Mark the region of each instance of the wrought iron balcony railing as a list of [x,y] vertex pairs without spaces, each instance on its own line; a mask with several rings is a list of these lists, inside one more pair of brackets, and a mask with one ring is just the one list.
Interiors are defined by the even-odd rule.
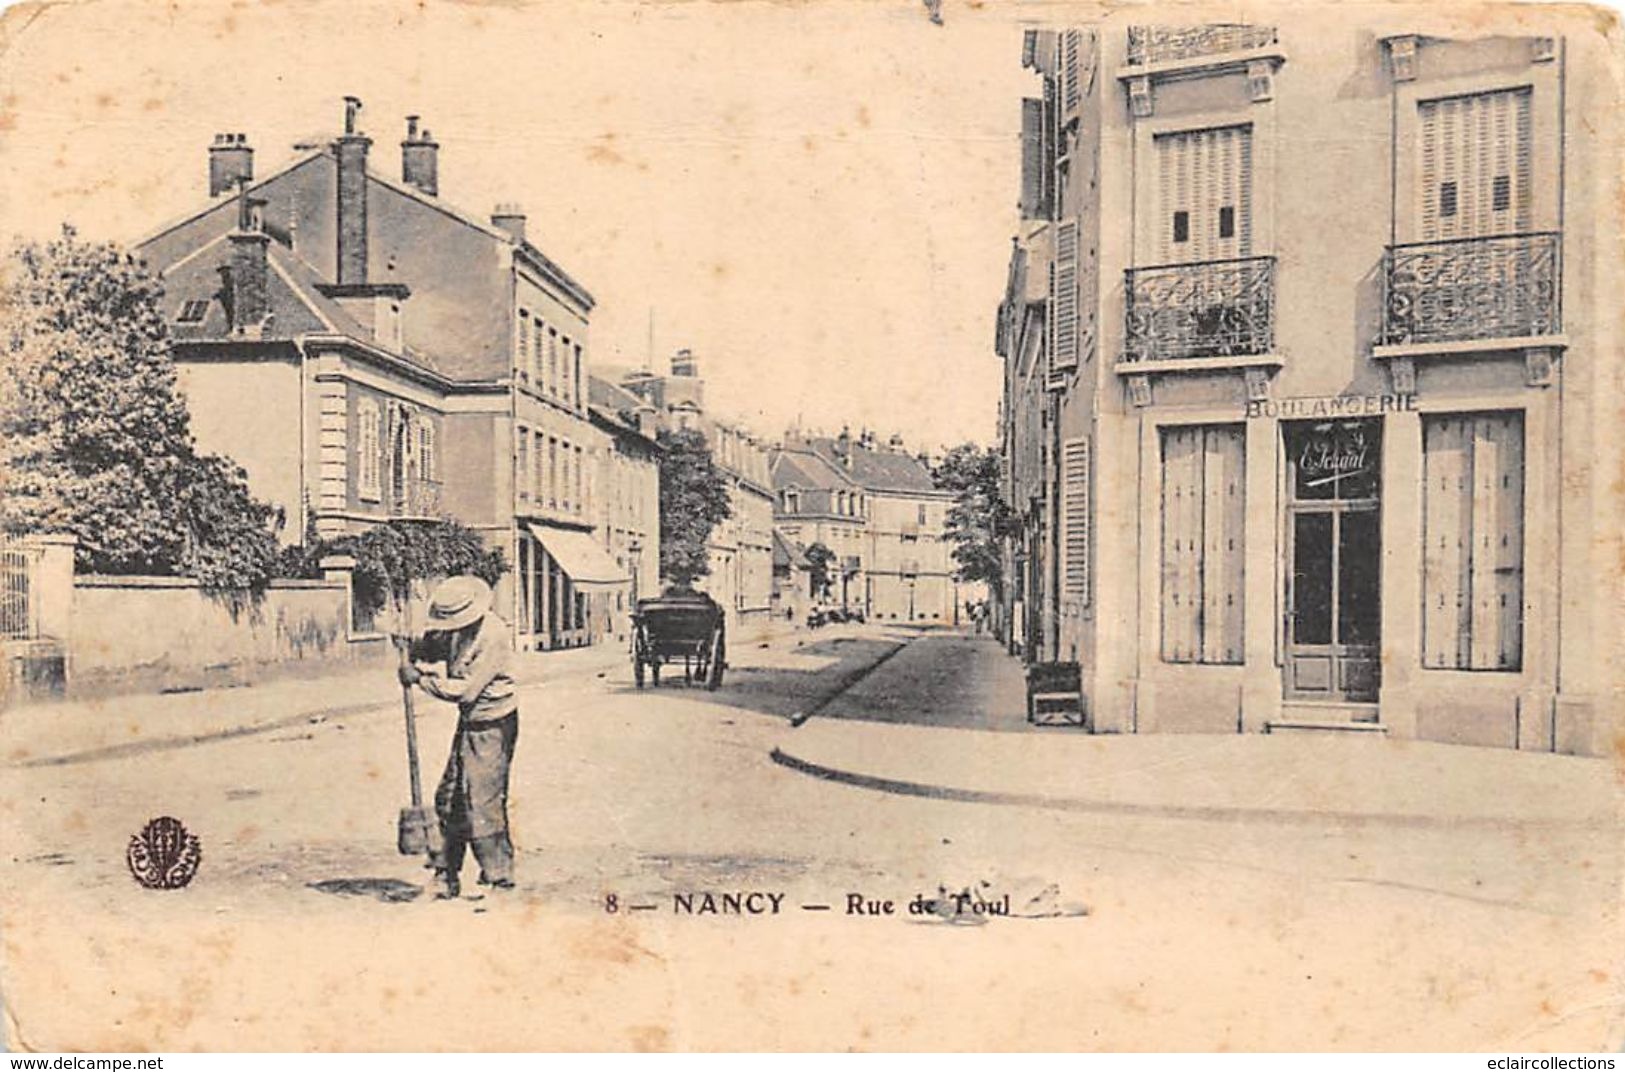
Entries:
[[1214,358],[1269,354],[1274,347],[1275,263],[1273,256],[1130,269],[1126,271],[1125,302],[1126,325],[1125,362],[1140,362],[1192,358]]
[[1561,235],[1553,231],[1397,245],[1390,247],[1386,256],[1383,344],[1400,345],[1548,335],[1561,332]]
[[423,481],[412,481],[404,488],[394,490],[391,495],[391,516],[409,518],[437,518],[442,516],[442,486],[439,482]]
[[1245,24],[1210,24],[1192,27],[1129,26],[1127,62],[1132,66],[1142,66],[1162,62],[1180,60],[1267,47],[1277,41],[1277,32],[1274,27]]

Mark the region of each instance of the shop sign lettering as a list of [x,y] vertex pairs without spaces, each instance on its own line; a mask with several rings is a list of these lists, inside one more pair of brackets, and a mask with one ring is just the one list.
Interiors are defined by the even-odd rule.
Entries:
[[1345,395],[1247,401],[1245,413],[1247,418],[1300,419],[1355,417],[1417,411],[1416,396],[1408,394],[1351,394]]

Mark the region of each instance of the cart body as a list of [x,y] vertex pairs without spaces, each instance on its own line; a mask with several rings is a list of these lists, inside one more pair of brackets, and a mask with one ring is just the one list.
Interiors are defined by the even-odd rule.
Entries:
[[638,687],[643,687],[646,675],[658,686],[662,667],[681,663],[686,682],[703,681],[709,690],[720,686],[725,665],[725,621],[721,606],[704,593],[682,592],[638,601],[633,616],[633,649],[634,679]]

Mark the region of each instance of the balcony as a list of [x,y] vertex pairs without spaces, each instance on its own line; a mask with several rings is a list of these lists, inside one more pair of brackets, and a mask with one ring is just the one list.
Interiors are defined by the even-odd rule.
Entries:
[[1497,340],[1507,349],[1561,333],[1561,235],[1554,231],[1396,245],[1386,255],[1383,331],[1376,356],[1402,356],[1412,348],[1472,349],[1455,344]]
[[437,519],[443,516],[442,501],[442,484],[437,481],[414,480],[401,487],[391,489],[389,514],[392,518],[423,519]]
[[1270,357],[1274,346],[1275,262],[1273,256],[1130,269],[1125,272],[1125,351],[1120,371],[1153,371],[1128,366],[1194,362],[1191,368],[1213,367],[1217,368],[1280,364]]
[[1224,54],[1264,49],[1276,44],[1277,34],[1274,27],[1243,24],[1211,24],[1191,27],[1143,26],[1129,26],[1127,59],[1128,65],[1142,67]]

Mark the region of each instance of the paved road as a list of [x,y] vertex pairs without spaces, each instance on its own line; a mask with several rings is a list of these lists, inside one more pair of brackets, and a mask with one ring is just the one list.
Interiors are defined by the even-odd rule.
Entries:
[[[563,678],[526,690],[513,783],[521,888],[510,898],[436,904],[419,895],[425,872],[393,851],[395,813],[406,799],[398,715],[378,710],[184,747],[5,771],[0,806],[9,833],[3,897],[7,1002],[24,1042],[37,1048],[334,1047],[845,1047],[1422,1048],[1595,1046],[1610,1008],[1596,993],[1617,975],[1617,852],[1587,855],[1585,842],[1513,831],[1296,828],[1091,815],[902,797],[810,779],[767,758],[802,719],[1007,726],[1009,666],[985,640],[873,628],[813,636],[801,646],[737,649],[724,689],[635,690],[624,670]],[[204,839],[206,864],[185,892],[140,891],[123,870],[124,839],[153,814],[178,815]],[[908,899],[939,890],[979,889],[1064,915],[962,926],[907,916]],[[677,917],[674,894],[781,893],[778,918]],[[451,734],[448,712],[430,706],[422,731],[432,769]],[[873,919],[842,913],[850,893],[902,911]]]

